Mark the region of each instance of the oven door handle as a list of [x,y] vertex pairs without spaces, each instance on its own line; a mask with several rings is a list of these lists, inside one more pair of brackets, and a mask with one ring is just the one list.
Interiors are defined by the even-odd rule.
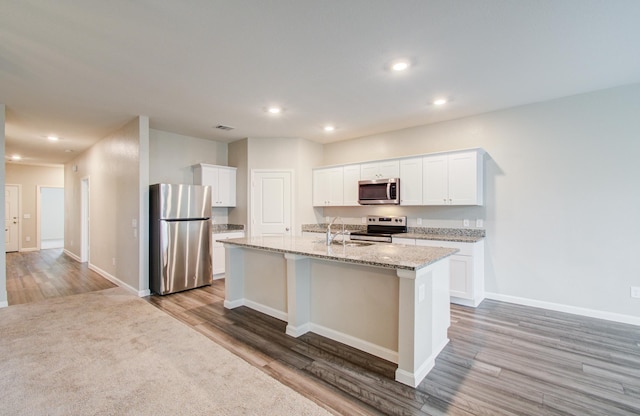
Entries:
[[391,182],[387,183],[386,192],[387,201],[388,200],[392,199],[391,198]]

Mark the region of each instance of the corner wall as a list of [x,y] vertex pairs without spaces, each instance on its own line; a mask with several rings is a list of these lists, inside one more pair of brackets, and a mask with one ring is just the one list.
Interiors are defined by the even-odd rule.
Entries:
[[90,184],[90,257],[89,266],[114,282],[142,296],[148,294],[148,272],[145,277],[145,262],[148,270],[148,256],[145,257],[145,246],[148,240],[148,205],[145,205],[145,195],[148,200],[148,167],[148,157],[142,153],[148,152],[148,117],[138,117],[106,137],[73,160],[65,165],[65,250],[79,259],[80,255],[81,209],[81,178],[89,177]]
[[[485,260],[485,288],[499,299],[520,302],[531,300],[539,306],[564,305],[588,314],[593,310],[605,316],[639,323],[640,299],[630,298],[630,286],[640,286],[640,215],[640,194],[638,183],[640,176],[640,83],[616,88],[508,109],[466,118],[324,145],[324,165],[330,165],[482,146],[488,153],[485,171],[485,207],[414,207],[408,210],[398,206],[395,212],[423,219],[454,222],[462,226],[462,219],[484,218],[487,233]],[[345,210],[325,208],[326,213],[356,217],[368,213],[363,207]]]

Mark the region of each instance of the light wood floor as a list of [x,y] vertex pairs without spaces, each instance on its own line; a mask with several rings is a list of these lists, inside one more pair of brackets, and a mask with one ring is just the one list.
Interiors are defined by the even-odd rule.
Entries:
[[295,338],[285,335],[285,323],[244,307],[228,310],[223,308],[224,280],[216,280],[212,286],[166,296],[150,296],[148,301],[232,351],[252,364],[337,414],[456,415],[640,415],[640,327],[487,300],[476,309],[451,305],[452,324],[449,330],[450,342],[439,356],[435,367],[415,390],[394,381],[394,364],[311,333]]
[[79,263],[62,252],[62,248],[27,252],[12,252],[6,254],[7,296],[9,305],[28,303],[50,298],[89,292],[115,287],[115,285],[88,268],[86,263]]

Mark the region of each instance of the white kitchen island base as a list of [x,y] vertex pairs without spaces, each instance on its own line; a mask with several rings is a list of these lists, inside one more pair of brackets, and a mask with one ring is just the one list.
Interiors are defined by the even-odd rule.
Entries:
[[[282,248],[276,240],[260,239],[242,239],[225,241],[227,267],[225,308],[246,306],[287,322],[286,333],[291,336],[298,337],[310,331],[398,364],[395,380],[415,388],[434,366],[436,357],[448,342],[447,331],[450,323],[449,302],[449,263],[446,257],[454,251],[439,252],[435,260],[427,259],[428,264],[414,269],[400,268],[390,255],[391,245],[357,248],[377,250],[376,261],[367,260],[368,255],[341,246],[337,248],[313,246],[313,250],[301,250],[299,246]],[[385,263],[386,257],[394,265]]]

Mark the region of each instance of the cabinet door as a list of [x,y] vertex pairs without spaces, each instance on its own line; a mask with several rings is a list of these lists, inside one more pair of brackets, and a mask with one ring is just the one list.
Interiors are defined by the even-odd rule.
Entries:
[[463,152],[449,155],[448,170],[448,176],[449,182],[448,186],[449,200],[451,205],[481,205],[483,202],[478,200],[479,192],[477,165],[477,152]]
[[388,161],[380,162],[379,165],[378,172],[381,178],[385,179],[388,178],[396,178],[400,177],[400,171],[399,160],[390,160]]
[[323,206],[342,205],[343,201],[343,180],[342,167],[335,168],[317,169],[313,171],[313,206]]
[[407,206],[410,205],[422,205],[423,181],[423,163],[422,158],[413,158],[411,159],[404,159],[400,161],[400,189],[401,205]]
[[453,296],[466,299],[474,299],[473,276],[473,261],[472,257],[468,256],[452,255],[450,258],[450,296]]
[[344,167],[343,172],[343,206],[359,206],[358,199],[358,182],[360,179],[360,165],[349,165]]
[[[205,185],[212,186],[213,191],[215,192],[215,188],[217,188],[218,178],[218,171],[216,168],[205,165],[199,165],[194,168],[194,184],[199,185]],[[213,203],[215,204],[215,198],[212,194]]]
[[428,156],[423,158],[423,205],[449,205],[448,186],[448,155],[440,155],[438,156]]
[[379,176],[379,164],[376,162],[372,163],[364,163],[360,165],[360,174],[361,180],[370,180],[379,179],[378,174]]
[[218,179],[217,192],[213,191],[213,195],[217,194],[216,199],[217,203],[213,202],[215,206],[236,207],[236,173],[235,169],[218,168]]
[[343,167],[330,168],[328,177],[329,183],[329,206],[339,206],[343,205],[343,191],[344,187],[343,176]]

